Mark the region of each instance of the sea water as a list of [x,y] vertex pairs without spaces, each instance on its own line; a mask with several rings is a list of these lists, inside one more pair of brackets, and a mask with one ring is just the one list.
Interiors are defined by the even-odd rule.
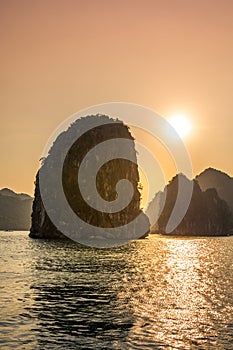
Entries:
[[0,289],[1,297],[0,345],[1,349],[161,349],[233,349],[233,237],[185,239],[179,239],[150,236],[149,239],[135,241],[121,247],[109,249],[98,249],[83,247],[74,242],[67,240],[52,241],[30,239],[27,232],[0,232],[1,259],[0,263],[1,275]]

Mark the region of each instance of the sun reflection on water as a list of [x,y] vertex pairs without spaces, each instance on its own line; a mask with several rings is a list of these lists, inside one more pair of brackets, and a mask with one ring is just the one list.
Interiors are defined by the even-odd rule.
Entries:
[[208,240],[192,239],[156,239],[156,242],[145,243],[145,247],[138,251],[136,261],[142,263],[134,268],[134,274],[127,275],[126,289],[123,289],[119,295],[119,299],[127,298],[137,320],[131,330],[129,336],[129,341],[133,346],[141,340],[142,344],[145,340],[145,333],[150,343],[156,346],[171,346],[178,349],[191,348],[198,348],[205,345],[208,337],[208,348],[215,348],[218,335],[217,330],[220,322],[223,327],[230,310],[233,311],[232,303],[228,305],[228,312],[221,310],[221,282],[216,282],[216,274],[218,270],[218,263],[212,262],[214,247],[208,245]]
[[70,241],[62,241],[30,240],[26,233],[14,233],[14,238],[9,232],[1,234],[1,265],[2,279],[0,283],[3,303],[3,318],[0,324],[1,344],[9,349],[94,349],[98,350],[109,349],[115,350],[132,349],[231,349],[233,329],[233,237],[226,238],[178,239],[152,236],[148,239],[136,241],[115,249],[103,250],[83,248]]

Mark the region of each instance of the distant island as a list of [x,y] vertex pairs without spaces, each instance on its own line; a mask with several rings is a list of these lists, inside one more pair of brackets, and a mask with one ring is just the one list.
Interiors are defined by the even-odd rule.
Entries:
[[233,213],[233,178],[231,177],[227,174],[219,170],[209,167],[199,174],[196,178],[200,187],[202,191],[206,191],[206,190],[211,188],[215,188],[220,198],[226,201],[232,213]]
[[[229,178],[227,175],[214,169],[207,169],[193,180],[190,180],[183,176],[183,181],[193,181],[193,191],[191,201],[188,209],[184,217],[176,229],[168,234],[166,231],[166,227],[176,200],[178,189],[178,174],[173,178],[166,187],[166,196],[165,204],[157,223],[154,226],[151,231],[153,233],[158,233],[163,235],[180,236],[225,236],[233,234],[233,214],[230,205],[232,202],[229,196],[224,196],[233,190],[233,182],[224,182],[224,179]],[[153,201],[157,201],[157,205],[165,199],[165,191],[157,193]],[[213,183],[218,184],[217,188],[212,187]],[[201,182],[203,190],[201,188],[199,182]],[[213,182],[209,181],[211,177]],[[217,193],[221,192],[221,196]]]
[[0,189],[0,230],[29,230],[31,223],[31,215],[33,198],[26,194],[22,193],[19,194],[7,188]]

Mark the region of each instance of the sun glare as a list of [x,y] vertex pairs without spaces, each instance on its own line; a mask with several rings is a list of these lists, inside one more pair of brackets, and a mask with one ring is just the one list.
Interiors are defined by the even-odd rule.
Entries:
[[173,115],[169,120],[169,122],[177,132],[181,138],[186,136],[190,133],[191,129],[191,124],[189,120],[188,120],[186,116],[182,115]]

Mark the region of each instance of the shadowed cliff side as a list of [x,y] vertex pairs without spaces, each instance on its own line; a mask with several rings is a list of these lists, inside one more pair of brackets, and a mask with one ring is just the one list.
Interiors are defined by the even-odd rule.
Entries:
[[[126,125],[117,120],[115,121],[104,115],[96,115],[78,119],[64,132],[59,135],[50,150],[48,156],[44,159],[41,167],[37,174],[35,184],[35,192],[32,215],[32,223],[30,231],[30,237],[37,238],[60,238],[64,237],[61,231],[52,222],[46,211],[41,197],[40,180],[39,172],[48,165],[50,159],[50,166],[55,168],[56,164],[51,163],[51,155],[55,153],[58,158],[61,151],[61,145],[64,139],[72,139],[77,130],[82,130],[86,125],[94,120],[98,121],[99,125],[92,128],[86,132],[73,143],[65,157],[62,173],[62,181],[63,189],[67,202],[74,213],[86,223],[96,227],[100,227],[105,229],[123,226],[133,221],[140,213],[144,215],[144,222],[147,224],[149,232],[149,221],[140,209],[140,193],[138,189],[139,181],[139,176],[135,149],[133,139]],[[133,194],[130,202],[123,209],[118,212],[107,212],[99,211],[95,208],[90,206],[83,198],[78,181],[78,174],[83,160],[90,150],[97,145],[105,141],[116,139],[126,139],[132,142],[126,151],[132,161],[121,158],[110,160],[101,166],[97,174],[90,174],[90,179],[95,182],[96,187],[99,194],[105,201],[110,202],[116,200],[118,195],[116,188],[117,183],[122,179],[126,179],[131,183],[133,190]],[[80,237],[88,234],[81,226],[76,228],[79,232]],[[106,148],[104,151],[106,158],[111,155],[111,149]],[[52,194],[58,201],[60,195],[55,189]],[[69,224],[63,220],[60,224],[65,227]],[[98,164],[98,153],[95,157]],[[88,160],[86,164],[88,167]]]
[[209,168],[207,169],[206,169],[196,177],[196,181],[197,180],[202,191],[204,191],[211,188],[215,188],[220,198],[226,201],[233,215],[233,178],[231,177],[227,174],[223,172],[213,168]]
[[[193,193],[189,207],[183,219],[176,229],[167,235],[188,236],[223,236],[233,234],[233,218],[230,210],[226,202],[219,197],[216,189],[212,188],[202,191],[197,181],[193,179]],[[178,189],[178,176],[175,176],[166,187],[166,197],[165,204],[156,226],[153,229],[153,233],[166,234],[166,226],[170,216],[176,200]],[[163,193],[159,192],[159,197],[158,201]],[[184,177],[188,182],[188,179]]]

